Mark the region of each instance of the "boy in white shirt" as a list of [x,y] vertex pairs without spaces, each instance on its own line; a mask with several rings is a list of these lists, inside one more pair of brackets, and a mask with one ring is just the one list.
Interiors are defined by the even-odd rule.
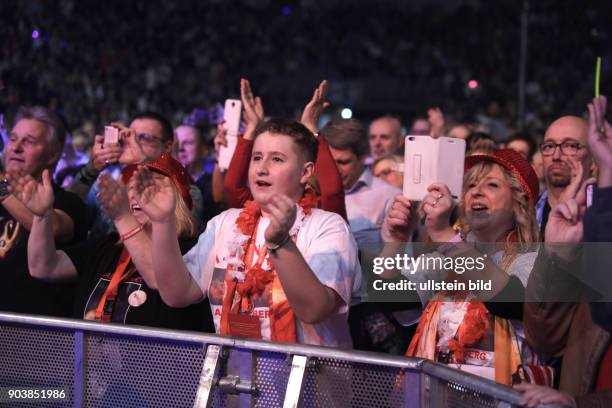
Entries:
[[249,168],[249,187],[255,200],[246,203],[244,209],[230,209],[211,219],[195,247],[182,258],[176,238],[174,214],[175,196],[169,180],[155,180],[144,167],[133,178],[131,188],[141,209],[147,213],[153,224],[152,247],[152,265],[161,297],[169,306],[181,307],[200,301],[203,296],[208,296],[212,307],[216,330],[219,334],[292,343],[300,343],[350,348],[351,340],[347,323],[348,305],[354,288],[358,287],[360,275],[356,244],[344,220],[339,215],[314,208],[318,199],[307,186],[314,172],[317,144],[314,135],[298,122],[280,119],[271,119],[261,124],[255,131],[253,151]]

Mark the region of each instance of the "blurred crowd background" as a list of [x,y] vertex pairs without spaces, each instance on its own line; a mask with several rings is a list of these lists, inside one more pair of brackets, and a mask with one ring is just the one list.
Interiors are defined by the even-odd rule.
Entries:
[[[9,115],[21,104],[43,104],[61,112],[72,131],[77,149],[86,150],[96,132],[111,120],[127,120],[135,111],[158,110],[178,123],[195,108],[205,108],[237,95],[239,77],[249,78],[266,102],[266,114],[291,115],[300,110],[319,80],[330,79],[330,98],[335,114],[348,107],[357,118],[366,121],[385,113],[397,114],[406,125],[433,106],[440,106],[448,119],[464,122],[493,120],[499,126],[491,131],[500,140],[520,126],[538,135],[554,116],[583,113],[586,101],[593,97],[595,57],[610,55],[609,25],[612,17],[609,1],[550,0],[526,1],[420,1],[218,0],[169,2],[156,0],[114,1],[79,0],[33,1],[3,0],[0,6],[0,111]],[[522,20],[526,25],[525,109],[522,118],[517,117],[521,31]],[[612,77],[607,58],[602,68],[602,88],[608,88]]]

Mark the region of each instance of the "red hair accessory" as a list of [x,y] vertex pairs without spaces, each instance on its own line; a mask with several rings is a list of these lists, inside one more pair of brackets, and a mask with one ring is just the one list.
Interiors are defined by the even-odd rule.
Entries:
[[539,183],[537,175],[531,165],[522,155],[515,151],[510,149],[502,149],[490,154],[476,154],[466,157],[465,162],[465,170],[467,171],[477,163],[485,161],[493,162],[500,165],[508,170],[517,177],[530,202],[534,203],[537,199],[539,195]]
[[[156,159],[142,164],[150,170],[161,174],[170,178],[178,190],[189,209],[192,209],[193,204],[190,192],[190,187],[192,183],[192,179],[180,162],[177,161],[168,154],[164,154]],[[132,164],[125,167],[121,173],[121,178],[124,184],[128,183],[139,164]]]

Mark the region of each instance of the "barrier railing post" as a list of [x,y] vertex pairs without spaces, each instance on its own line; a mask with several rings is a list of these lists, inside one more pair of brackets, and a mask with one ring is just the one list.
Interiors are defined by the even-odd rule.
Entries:
[[420,372],[415,372],[411,370],[405,369],[402,374],[403,381],[405,408],[420,408],[424,406],[422,402],[424,393],[422,381]]
[[253,406],[252,395],[256,391],[252,383],[254,361],[253,356],[253,352],[246,349],[236,348],[232,348],[229,353],[226,374],[229,376],[220,380],[230,380],[223,384],[222,390],[230,392],[227,396],[227,405],[230,407],[243,407],[247,408]]
[[218,378],[220,365],[221,365],[221,346],[217,345],[208,345],[204,362],[200,378],[200,380],[194,405],[194,408],[207,408],[212,405],[213,395],[213,388],[216,384]]
[[74,373],[73,404],[74,408],[80,408],[84,406],[83,402],[85,391],[85,363],[86,365],[85,343],[84,338],[85,334],[83,330],[75,330],[74,335]]
[[297,408],[302,394],[304,380],[308,359],[306,356],[294,355],[292,359],[291,369],[287,385],[283,407],[284,408]]

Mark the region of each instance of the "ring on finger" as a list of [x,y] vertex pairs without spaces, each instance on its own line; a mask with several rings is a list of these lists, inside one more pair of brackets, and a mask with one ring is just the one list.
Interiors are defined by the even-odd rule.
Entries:
[[438,197],[437,195],[436,200],[440,201],[439,200],[444,196],[442,193],[438,193]]

